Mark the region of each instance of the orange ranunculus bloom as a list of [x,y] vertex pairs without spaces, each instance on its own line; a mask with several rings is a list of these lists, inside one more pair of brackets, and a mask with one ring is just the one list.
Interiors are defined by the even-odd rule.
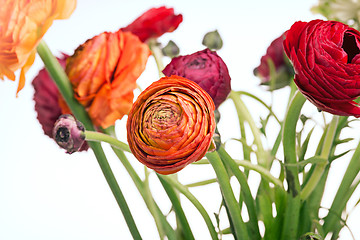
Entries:
[[100,126],[104,128],[114,125],[115,121],[121,118],[130,111],[133,101],[134,96],[133,91],[136,87],[136,81],[146,67],[147,60],[151,53],[148,46],[140,41],[138,37],[129,32],[123,32],[120,30],[114,33],[108,32],[102,33],[88,40],[76,49],[74,55],[68,58],[66,68],[66,72],[73,86],[75,97],[87,110],[91,119],[96,126]]
[[17,91],[18,92],[23,88],[25,81],[25,74],[35,60],[36,48],[41,39],[51,25],[54,20],[68,18],[72,13],[76,6],[76,0],[0,0],[0,79],[4,79],[4,75],[11,80],[15,81],[15,71],[21,68],[20,78]]
[[131,151],[138,160],[143,164],[161,174],[169,174],[177,172],[190,163],[200,160],[205,154],[210,146],[215,129],[215,123],[214,114],[215,106],[213,101],[209,94],[205,91],[196,83],[187,79],[177,76],[172,76],[168,77],[164,77],[152,84],[142,92],[134,104],[129,114],[127,124],[127,138]]

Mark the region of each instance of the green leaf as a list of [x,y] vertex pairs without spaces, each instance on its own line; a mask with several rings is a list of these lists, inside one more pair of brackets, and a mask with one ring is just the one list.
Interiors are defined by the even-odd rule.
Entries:
[[314,156],[310,158],[297,163],[286,163],[283,165],[287,166],[291,166],[293,167],[298,166],[302,167],[310,163],[313,164],[323,163],[329,161],[325,158],[321,158],[320,156]]

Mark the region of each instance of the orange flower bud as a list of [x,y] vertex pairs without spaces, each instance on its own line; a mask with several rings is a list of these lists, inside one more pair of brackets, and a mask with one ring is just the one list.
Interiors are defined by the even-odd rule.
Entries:
[[181,77],[175,76],[164,77],[152,84],[142,92],[134,104],[129,114],[127,124],[127,137],[130,148],[135,157],[143,164],[161,174],[169,174],[177,172],[190,163],[200,160],[205,154],[210,146],[215,129],[215,122],[214,113],[215,107],[212,98],[197,83]]
[[145,68],[146,63],[150,53],[148,46],[140,41],[138,37],[129,32],[118,31],[114,33],[105,32],[90,39],[76,49],[74,55],[68,58],[66,72],[74,88],[75,96],[88,112],[90,117],[95,125],[106,128],[114,124],[116,120],[121,118],[130,111],[133,100],[133,91],[136,87],[136,81]]
[[25,74],[35,60],[36,48],[43,36],[51,25],[54,20],[68,18],[74,10],[76,6],[76,0],[34,0],[30,1],[18,0],[0,0],[0,79],[4,79],[4,76],[11,80],[15,81],[15,71],[21,68],[20,78],[17,93],[23,88],[25,81]]

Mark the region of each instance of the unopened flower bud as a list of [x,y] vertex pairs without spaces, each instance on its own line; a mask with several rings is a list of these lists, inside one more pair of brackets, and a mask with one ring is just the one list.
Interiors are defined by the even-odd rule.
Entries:
[[61,115],[54,125],[53,133],[53,137],[57,143],[60,147],[65,149],[67,153],[71,154],[79,150],[83,144],[85,140],[85,136],[84,132],[85,130],[84,126],[81,122],[76,120],[73,116],[69,114],[64,114],[66,115]]
[[217,50],[221,49],[223,45],[223,42],[221,37],[217,30],[214,31],[210,32],[209,31],[206,35],[205,33],[202,43],[202,44],[210,49]]
[[170,40],[166,46],[162,49],[162,52],[164,55],[172,58],[178,56],[180,51],[177,45],[176,44],[176,43],[171,40]]

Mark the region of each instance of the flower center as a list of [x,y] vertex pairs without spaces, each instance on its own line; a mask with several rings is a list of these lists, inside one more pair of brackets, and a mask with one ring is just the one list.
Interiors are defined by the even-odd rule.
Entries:
[[359,46],[358,48],[357,41],[354,35],[349,33],[345,33],[344,36],[342,48],[346,52],[348,56],[347,63],[351,63],[353,59],[356,55],[360,53]]
[[58,128],[58,129],[56,133],[55,140],[58,142],[68,142],[70,135],[70,134],[69,130],[65,127],[62,127]]
[[191,69],[201,69],[205,68],[206,60],[206,59],[196,59],[192,61],[187,64],[187,67]]

